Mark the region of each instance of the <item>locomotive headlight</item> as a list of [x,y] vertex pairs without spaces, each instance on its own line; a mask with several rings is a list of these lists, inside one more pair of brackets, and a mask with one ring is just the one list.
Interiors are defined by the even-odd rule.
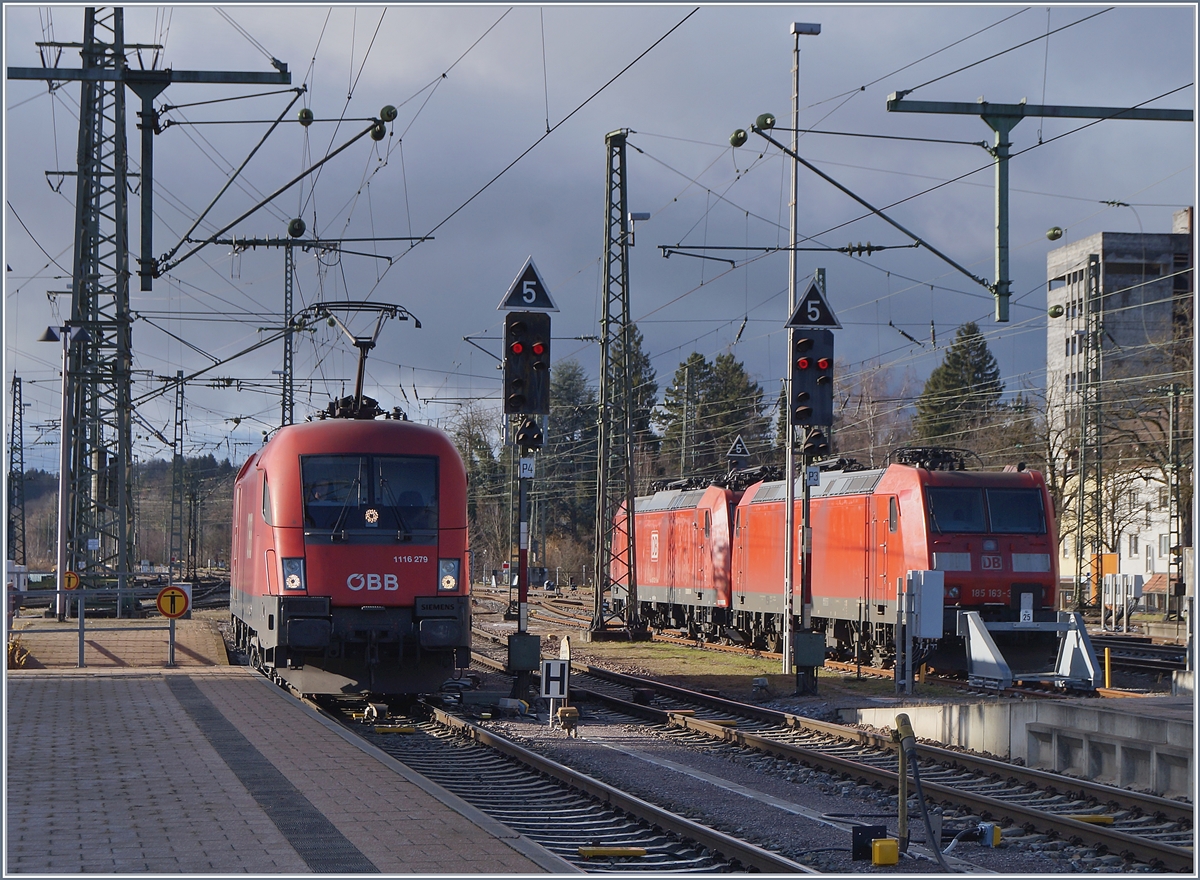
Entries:
[[458,590],[460,573],[460,559],[440,559],[438,565],[438,592],[449,592]]
[[283,582],[286,590],[302,590],[306,589],[304,558],[282,558]]
[[946,598],[950,600],[957,600],[960,595],[960,588],[957,586],[951,586],[946,589]]

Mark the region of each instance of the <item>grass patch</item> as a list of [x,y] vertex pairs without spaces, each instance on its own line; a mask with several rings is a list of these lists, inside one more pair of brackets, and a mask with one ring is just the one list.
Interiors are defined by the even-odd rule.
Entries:
[[29,651],[23,647],[18,637],[11,637],[7,643],[7,669],[20,669],[24,667],[29,657]]
[[[795,676],[781,672],[782,660],[777,657],[759,657],[652,642],[584,642],[573,639],[572,650],[575,661],[635,671],[639,669],[670,683],[697,691],[716,691],[732,700],[760,701],[792,696],[795,692]],[[818,700],[856,706],[866,699],[895,696],[895,683],[889,679],[868,678],[856,679],[854,675],[823,669],[818,673]],[[951,687],[931,683],[916,686],[917,696],[926,699],[962,696]],[[767,693],[756,692],[753,686],[754,678],[767,678]]]

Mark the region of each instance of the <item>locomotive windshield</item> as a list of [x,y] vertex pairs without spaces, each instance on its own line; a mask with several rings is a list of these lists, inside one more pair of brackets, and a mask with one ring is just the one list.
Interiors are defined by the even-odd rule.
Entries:
[[936,531],[944,533],[982,533],[987,531],[984,514],[982,489],[950,488],[941,488],[929,487],[927,493],[931,524]]
[[309,455],[301,457],[305,527],[306,535],[327,535],[331,540],[346,539],[358,543],[402,541],[418,544],[434,544],[437,539],[437,461],[431,457],[363,455]]
[[941,533],[988,533],[1046,534],[1046,526],[1041,494],[1037,489],[960,488],[928,487],[927,492],[930,523],[934,531]]
[[1046,528],[1041,492],[1036,489],[987,489],[989,514],[993,532],[1001,533],[1046,534]]

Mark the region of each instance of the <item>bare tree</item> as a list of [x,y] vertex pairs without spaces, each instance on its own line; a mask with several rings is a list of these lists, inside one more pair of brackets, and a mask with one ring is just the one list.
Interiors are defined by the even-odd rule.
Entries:
[[838,380],[848,372],[843,365],[835,366],[835,420],[833,436],[836,455],[855,458],[870,466],[882,466],[889,452],[913,439],[911,417],[907,404],[914,382],[911,371],[898,372],[892,367],[871,362],[845,380]]

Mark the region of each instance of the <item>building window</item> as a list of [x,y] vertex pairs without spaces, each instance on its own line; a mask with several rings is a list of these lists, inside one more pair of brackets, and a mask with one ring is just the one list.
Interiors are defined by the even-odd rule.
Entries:
[[1169,508],[1170,499],[1169,496],[1169,490],[1166,488],[1160,488],[1158,491],[1158,507],[1161,509],[1165,509]]
[[1147,574],[1153,574],[1155,568],[1153,555],[1151,553],[1147,553],[1146,557],[1145,570]]
[[1159,555],[1165,559],[1170,554],[1169,535],[1159,535]]
[[1065,341],[1066,345],[1065,346],[1065,356],[1070,356],[1071,353],[1070,348],[1071,337],[1068,337]]
[[1138,556],[1138,535],[1134,534],[1129,536],[1129,554],[1130,558]]

